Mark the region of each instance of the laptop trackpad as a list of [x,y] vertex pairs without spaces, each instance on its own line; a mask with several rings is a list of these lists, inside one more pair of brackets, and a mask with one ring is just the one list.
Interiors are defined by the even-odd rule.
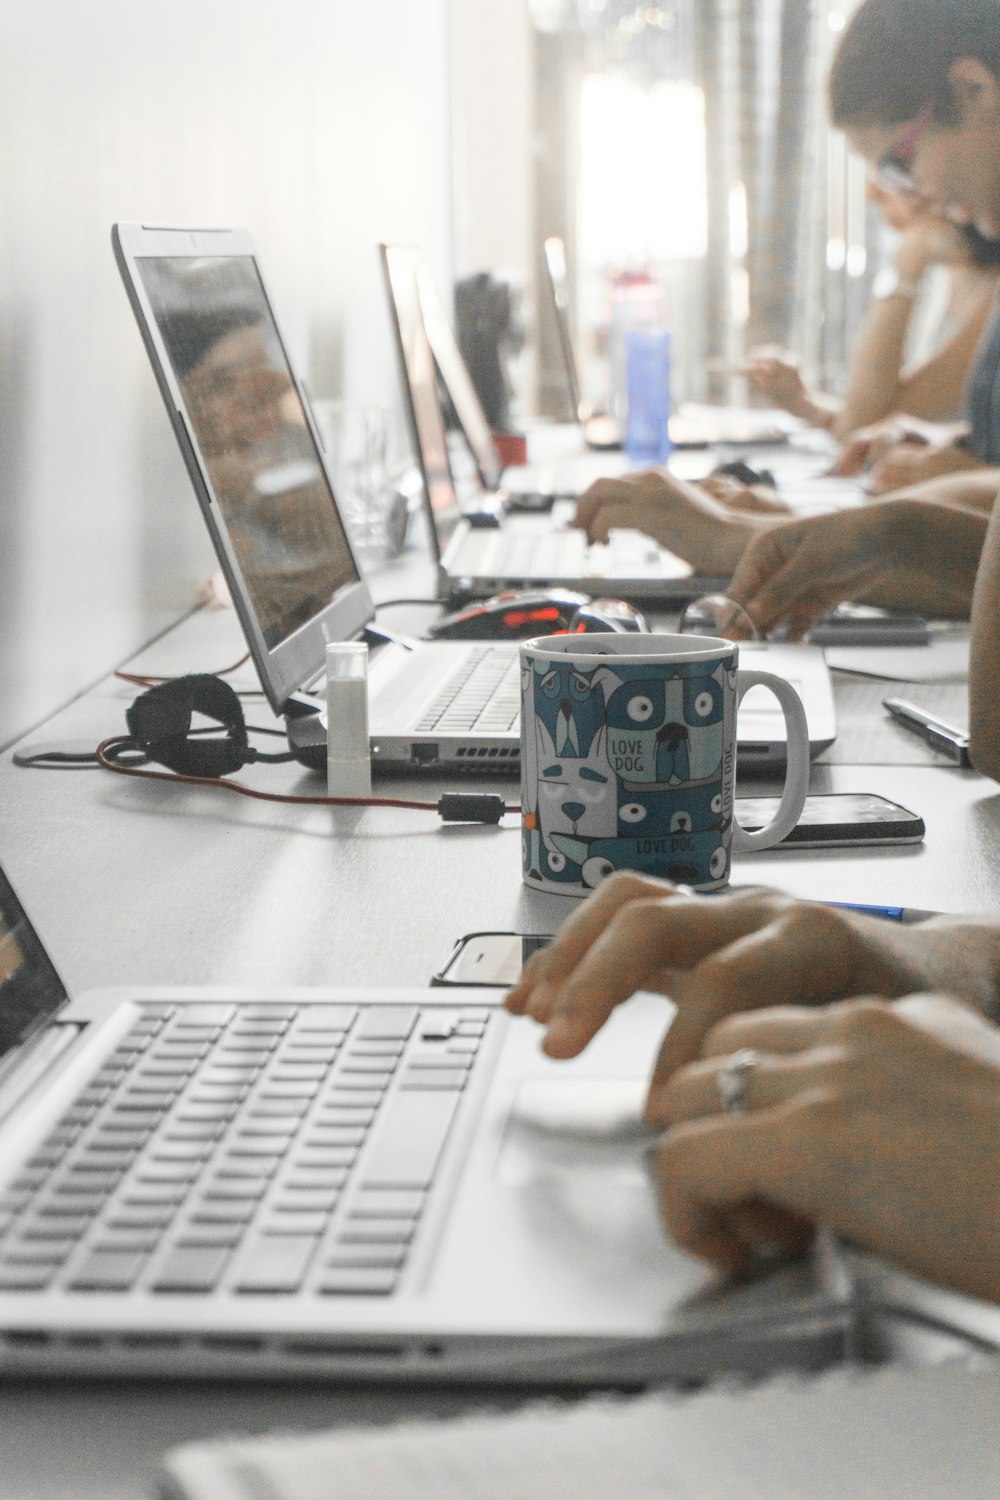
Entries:
[[647,1085],[646,1080],[583,1078],[539,1078],[523,1080],[518,1086],[508,1116],[496,1168],[497,1177],[506,1186],[521,1186],[541,1178],[568,1173],[612,1183],[648,1188],[646,1153],[655,1142],[657,1133],[647,1130],[640,1118]]

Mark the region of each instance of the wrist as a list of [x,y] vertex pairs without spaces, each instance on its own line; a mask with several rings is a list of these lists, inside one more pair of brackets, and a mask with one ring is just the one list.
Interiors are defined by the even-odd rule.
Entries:
[[874,301],[886,301],[892,299],[900,299],[912,302],[918,296],[920,289],[920,276],[907,273],[898,266],[887,266],[877,273],[872,283],[871,296]]

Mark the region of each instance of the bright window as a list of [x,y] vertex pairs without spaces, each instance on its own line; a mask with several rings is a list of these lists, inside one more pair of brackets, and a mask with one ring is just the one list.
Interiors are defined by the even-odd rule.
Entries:
[[706,254],[706,196],[703,95],[693,84],[662,82],[646,88],[615,75],[591,74],[584,79],[582,92],[579,248],[585,266],[625,267],[669,261],[700,259]]

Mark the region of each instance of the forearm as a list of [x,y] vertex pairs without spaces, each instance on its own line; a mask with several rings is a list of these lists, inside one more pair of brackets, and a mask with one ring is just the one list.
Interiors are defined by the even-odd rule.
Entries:
[[899,491],[881,498],[876,497],[872,503],[894,503],[903,498],[909,501],[973,511],[987,518],[991,514],[1000,489],[1000,468],[984,468],[980,466],[964,472],[944,475],[907,486],[904,495]]
[[992,917],[962,917],[942,916],[917,925],[900,929],[896,935],[899,943],[901,968],[909,968],[909,984],[912,988],[949,994],[996,1023],[1000,1023],[1000,920]]
[[906,498],[890,498],[878,505],[879,530],[883,540],[877,579],[861,601],[891,608],[914,608],[934,617],[969,619],[979,563],[987,531],[988,519],[981,511],[914,497],[908,492]]
[[900,409],[899,386],[906,334],[913,311],[913,295],[902,292],[871,301],[852,359],[849,385],[839,413],[832,428],[835,437],[842,440],[861,427],[867,426]]

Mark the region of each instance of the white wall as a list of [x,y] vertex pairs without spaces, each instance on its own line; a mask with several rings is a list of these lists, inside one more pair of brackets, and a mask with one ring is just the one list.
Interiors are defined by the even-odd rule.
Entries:
[[[488,270],[510,274],[524,286],[526,319],[533,332],[534,277],[538,253],[533,208],[534,130],[533,30],[525,0],[452,0],[451,88],[454,178],[455,277]],[[518,366],[524,404],[529,411],[534,406],[533,363],[530,350]]]
[[397,402],[396,374],[375,250],[378,237],[418,241],[443,286],[452,276],[448,0],[140,0],[0,0],[0,618],[0,745],[122,658],[192,602],[197,581],[213,567],[203,528],[115,268],[108,236],[114,219],[244,225],[252,231],[294,358],[317,394]]

